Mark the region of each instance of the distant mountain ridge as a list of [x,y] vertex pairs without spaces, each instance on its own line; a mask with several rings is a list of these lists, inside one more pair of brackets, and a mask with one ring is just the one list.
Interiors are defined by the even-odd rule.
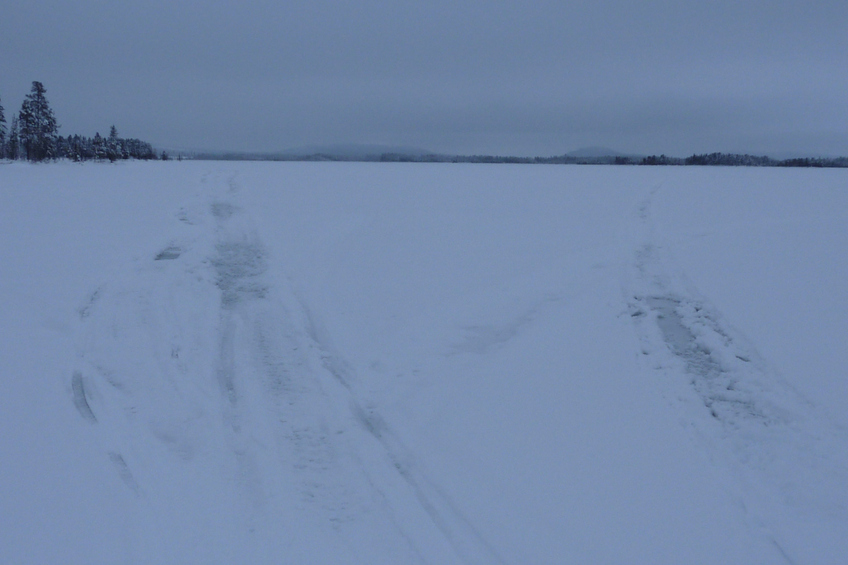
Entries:
[[694,154],[686,158],[664,155],[641,155],[623,153],[604,146],[590,146],[574,150],[560,155],[527,157],[482,154],[464,155],[436,153],[416,147],[369,144],[329,144],[297,147],[274,153],[199,153],[189,156],[193,159],[204,160],[316,161],[332,161],[448,163],[553,164],[617,165],[666,165],[804,167],[833,167],[848,168],[848,157],[826,158],[799,157],[783,159],[736,153],[724,153]]
[[278,153],[288,156],[299,157],[318,155],[323,155],[331,157],[346,159],[359,159],[387,154],[397,154],[413,156],[420,156],[432,154],[433,152],[417,147],[382,145],[377,144],[331,144],[327,145],[312,145],[286,149]]
[[583,158],[614,157],[622,157],[627,155],[625,154],[607,147],[599,146],[589,146],[565,153],[570,157]]

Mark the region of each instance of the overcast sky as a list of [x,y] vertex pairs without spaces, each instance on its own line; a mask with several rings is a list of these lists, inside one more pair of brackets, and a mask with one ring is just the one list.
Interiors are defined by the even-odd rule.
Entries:
[[165,148],[270,151],[311,144],[360,143],[414,146],[439,152],[555,155],[586,146],[604,145],[624,152],[684,155],[709,151],[788,152],[848,155],[848,2],[844,0],[597,0],[593,2],[468,0],[220,0],[216,1],[146,0],[4,0],[0,11],[0,97],[9,120],[35,79],[43,82],[64,134],[106,134],[113,122],[123,136],[138,137]]

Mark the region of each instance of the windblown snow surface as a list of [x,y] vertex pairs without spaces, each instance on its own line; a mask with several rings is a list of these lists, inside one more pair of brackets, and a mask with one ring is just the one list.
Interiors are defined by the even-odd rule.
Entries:
[[376,164],[169,162],[110,165],[0,165],[0,564],[300,564],[843,564],[848,562],[848,180],[843,170]]

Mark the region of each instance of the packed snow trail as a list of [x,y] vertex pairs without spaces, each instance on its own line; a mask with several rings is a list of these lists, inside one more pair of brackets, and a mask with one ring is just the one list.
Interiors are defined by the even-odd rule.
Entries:
[[[774,546],[779,558],[790,564],[828,562],[836,556],[823,552],[808,540],[815,539],[814,530],[848,522],[848,433],[788,385],[740,332],[699,293],[676,264],[651,215],[652,202],[662,192],[658,186],[639,204],[634,241],[639,242],[624,278],[623,292],[637,332],[645,365],[665,378],[656,382],[667,388],[670,401],[677,405],[683,423],[732,477],[732,486],[754,534],[764,536]],[[799,518],[807,531],[799,532]]]
[[[176,218],[185,228],[121,278],[103,283],[79,309],[78,366],[71,378],[74,406],[101,440],[105,456],[142,507],[168,507],[173,501],[228,507],[226,520],[251,553],[304,562],[335,562],[390,563],[500,563],[504,562],[443,490],[430,480],[410,451],[357,390],[354,372],[315,328],[309,307],[269,273],[267,252],[248,212],[239,207],[237,176],[206,175],[196,201],[179,210]],[[166,536],[161,558],[178,563],[179,542],[169,549]],[[207,539],[213,547],[223,541]]]

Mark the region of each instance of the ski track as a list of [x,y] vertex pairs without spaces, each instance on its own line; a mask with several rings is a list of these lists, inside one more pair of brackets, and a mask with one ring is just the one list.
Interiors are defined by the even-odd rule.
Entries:
[[754,534],[764,536],[774,546],[779,558],[789,564],[801,562],[797,555],[806,548],[793,546],[790,535],[772,517],[776,505],[805,521],[848,521],[848,500],[844,499],[844,485],[848,483],[848,469],[842,455],[848,444],[844,431],[815,410],[815,406],[782,380],[779,374],[709,301],[703,298],[677,266],[656,231],[650,209],[659,186],[638,207],[638,245],[623,283],[623,293],[642,348],[641,355],[647,366],[671,379],[670,402],[678,407],[682,421],[711,454],[735,477],[738,490],[733,496],[738,497]]
[[[198,466],[200,473],[214,472],[216,445],[224,446],[230,462],[218,461],[219,470],[232,469],[245,505],[246,529],[261,528],[262,517],[281,512],[268,506],[286,502],[279,489],[294,491],[295,513],[325,523],[360,561],[441,563],[449,560],[468,564],[505,562],[444,490],[435,484],[377,411],[357,390],[355,372],[334,347],[307,304],[270,274],[268,254],[247,212],[234,200],[240,190],[236,174],[225,178],[214,172],[202,176],[196,201],[185,205],[175,215],[177,234],[129,273],[120,274],[94,291],[79,309],[77,368],[71,378],[72,401],[80,416],[97,430],[105,455],[120,479],[141,501],[149,495],[156,473],[167,473],[165,462],[153,460],[142,444],[152,444],[154,452],[163,453],[168,465]],[[355,536],[379,524],[370,555],[362,554],[364,543]],[[293,481],[281,487],[269,470]],[[431,524],[433,533],[419,531],[422,518]],[[441,545],[432,543],[434,535],[442,537]]]

